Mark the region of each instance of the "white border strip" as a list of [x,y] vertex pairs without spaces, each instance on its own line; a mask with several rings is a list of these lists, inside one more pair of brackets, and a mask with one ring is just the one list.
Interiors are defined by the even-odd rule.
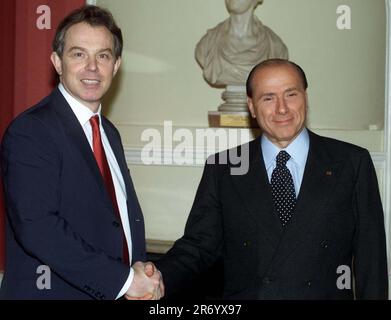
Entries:
[[94,0],[86,0],[86,4],[89,5],[96,5],[96,2],[98,1]]
[[[391,251],[390,235],[391,229],[391,155],[391,105],[390,107],[391,99],[391,25],[391,0],[386,0],[386,6],[387,27],[386,32],[386,64],[385,87],[385,112],[384,135],[384,151],[386,156],[385,163],[384,192],[384,199],[385,223],[387,239],[389,259],[388,260],[389,274],[391,279],[391,261],[390,263]],[[391,295],[391,287],[390,289],[390,297]]]

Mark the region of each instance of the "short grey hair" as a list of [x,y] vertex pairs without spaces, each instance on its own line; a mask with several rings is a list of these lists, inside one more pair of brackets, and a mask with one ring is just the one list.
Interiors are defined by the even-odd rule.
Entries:
[[83,22],[95,27],[102,26],[107,28],[112,33],[114,44],[114,53],[117,60],[122,55],[123,41],[121,29],[117,25],[112,15],[108,10],[92,5],[87,5],[75,10],[62,20],[57,29],[52,45],[53,51],[57,53],[59,57],[62,57],[65,44],[65,39],[66,33],[71,26]]

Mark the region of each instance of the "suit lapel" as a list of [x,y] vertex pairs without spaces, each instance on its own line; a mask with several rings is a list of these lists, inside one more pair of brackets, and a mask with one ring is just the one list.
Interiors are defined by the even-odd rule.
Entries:
[[56,88],[51,95],[52,105],[59,115],[59,120],[64,130],[67,139],[77,152],[80,157],[85,161],[86,165],[102,194],[104,202],[109,209],[114,210],[108,194],[105,189],[103,180],[91,148],[83,130],[77,118],[65,99],[60,92],[58,88]]
[[241,197],[244,205],[255,220],[259,229],[260,236],[263,236],[273,248],[277,248],[282,231],[282,227],[274,208],[269,182],[263,159],[260,143],[260,137],[250,142],[249,147],[249,171],[244,175],[232,175],[232,177],[236,190]]
[[129,195],[130,185],[129,181],[128,176],[129,178],[129,173],[127,165],[126,160],[123,153],[123,148],[121,142],[114,131],[110,126],[108,123],[107,119],[102,116],[102,124],[109,142],[114,154],[120,169],[122,176],[124,180],[127,196],[128,199]]
[[326,146],[320,137],[309,131],[310,143],[309,152],[299,195],[297,201],[295,213],[287,227],[283,228],[275,210],[266,169],[263,160],[262,151],[260,145],[260,137],[249,143],[250,148],[249,155],[250,160],[249,170],[247,174],[243,175],[232,176],[236,190],[242,199],[244,205],[253,218],[257,221],[260,237],[264,237],[275,250],[275,254],[273,258],[273,262],[280,263],[290,255],[295,249],[308,235],[312,227],[320,215],[324,214],[322,210],[328,199],[332,191],[337,180],[341,164],[333,159],[332,155],[328,153]]
[[334,188],[338,175],[341,164],[335,161],[327,151],[326,144],[325,146],[320,137],[309,131],[310,143],[309,152],[299,195],[297,201],[295,212],[291,220],[282,236],[279,249],[278,255],[276,255],[276,263],[280,263],[291,254],[298,245],[305,239],[316,222],[319,221],[319,216],[324,214],[322,210]]
[[[125,185],[127,201],[127,207],[130,231],[132,239],[132,248],[139,248],[141,245],[145,247],[145,244],[137,243],[137,239],[140,239],[136,235],[140,233],[140,228],[137,223],[132,223],[132,221],[140,221],[141,211],[135,191],[132,184],[130,175],[126,161],[123,151],[123,147],[119,137],[118,138],[117,134],[104,117],[102,117],[102,124],[111,147],[115,156],[121,172]],[[132,249],[132,261],[134,261],[136,252]],[[143,242],[145,237],[143,233],[142,240]]]

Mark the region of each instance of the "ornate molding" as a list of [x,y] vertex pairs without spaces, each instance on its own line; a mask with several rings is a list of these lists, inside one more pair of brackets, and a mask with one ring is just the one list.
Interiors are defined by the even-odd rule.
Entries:
[[[173,159],[172,163],[163,163],[164,155],[173,154],[174,149],[170,148],[169,149],[161,148],[156,150],[154,160],[154,164],[150,165],[165,166],[182,166],[199,167],[203,167],[208,155],[215,152],[215,150],[210,150],[202,148],[195,148],[193,152],[193,163],[180,165]],[[124,147],[125,156],[127,163],[133,165],[142,165],[149,166],[149,164],[144,164],[141,158],[142,147],[129,147]],[[386,169],[387,165],[387,152],[371,152],[370,154],[374,163],[375,167],[378,169]],[[162,160],[160,164],[156,164],[160,161],[158,160]]]

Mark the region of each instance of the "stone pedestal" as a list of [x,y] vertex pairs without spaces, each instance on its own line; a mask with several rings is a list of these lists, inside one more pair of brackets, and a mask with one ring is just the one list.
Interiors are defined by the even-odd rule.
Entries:
[[210,111],[208,114],[209,127],[221,127],[254,128],[258,128],[258,125],[255,119],[252,118],[248,112],[228,112],[214,111]]
[[228,85],[225,90],[222,94],[222,98],[225,102],[218,107],[218,111],[210,111],[208,114],[209,126],[214,127],[234,127],[257,128],[258,126],[256,120],[251,117],[248,110],[246,90],[246,86],[238,86]]
[[222,112],[248,112],[246,89],[246,86],[238,86],[228,85],[225,90],[222,94],[222,98],[225,102],[218,107],[218,110]]

